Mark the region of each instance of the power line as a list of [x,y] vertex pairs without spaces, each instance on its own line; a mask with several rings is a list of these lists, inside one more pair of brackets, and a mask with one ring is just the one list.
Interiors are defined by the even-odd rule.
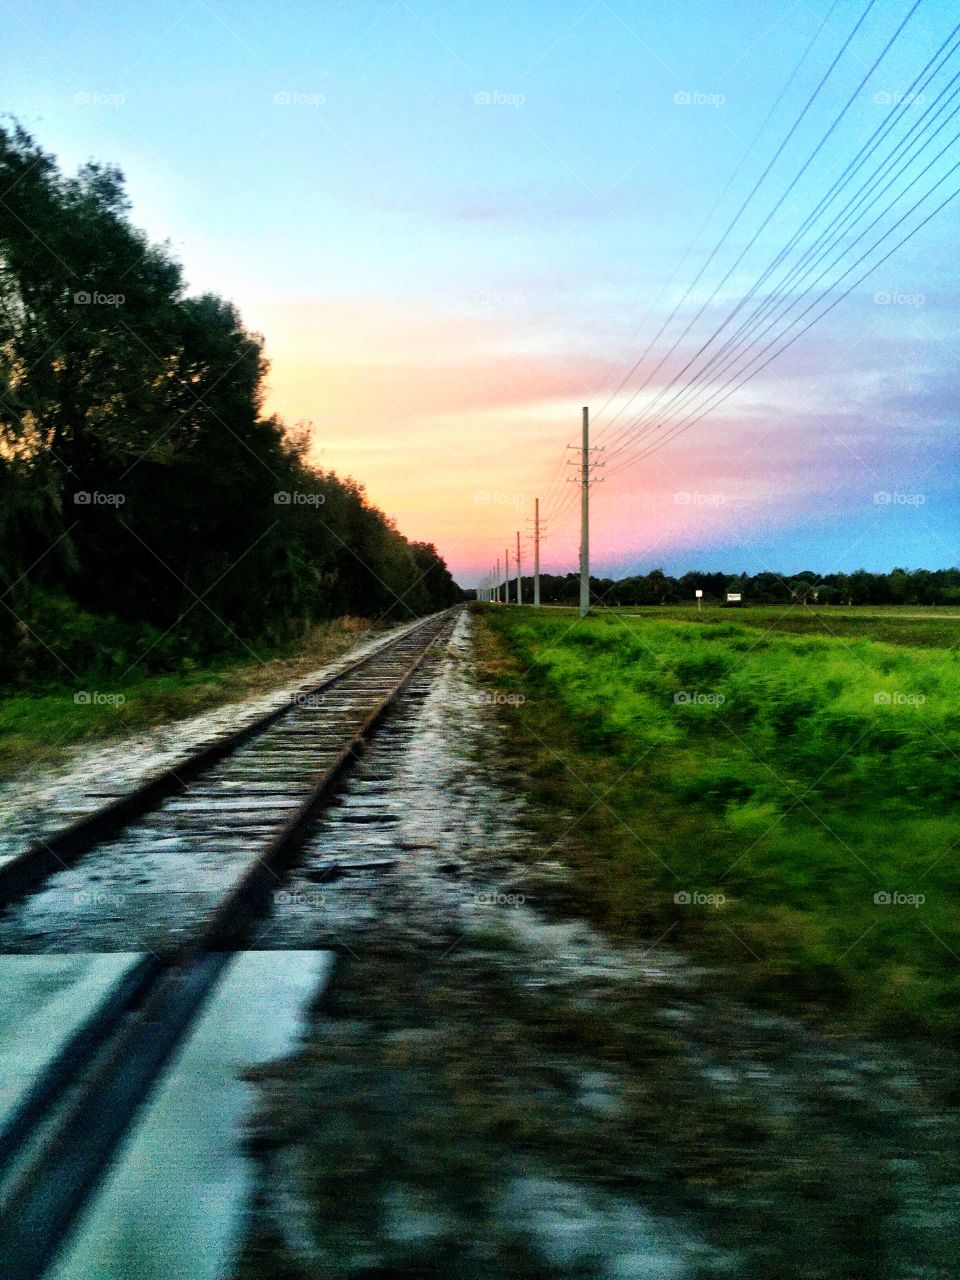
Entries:
[[[864,194],[869,194],[883,178],[883,171],[894,163],[897,152],[901,150],[926,117],[931,117],[916,136],[915,143],[956,96],[955,92],[935,110],[932,106],[919,118],[886,158],[818,237],[804,252],[800,259],[780,282],[776,290],[781,292],[797,281],[797,277],[807,266],[811,254],[817,255],[811,266],[815,267],[864,214],[858,214],[851,223],[847,216]],[[688,368],[705,352],[741,309],[756,293],[759,287],[783,261],[789,250],[796,244],[803,233],[831,203],[876,146],[869,140],[858,154],[856,168],[853,161],[846,168],[843,181],[838,180],[794,234],[785,248],[780,251],[747,293],[675,377],[661,393],[661,398]],[[776,306],[782,299],[774,292],[744,321],[732,336],[696,373],[684,388],[674,394],[673,403],[699,381],[713,364],[725,354],[731,344],[735,344],[754,322],[761,317],[764,310]],[[619,431],[615,440],[632,433],[636,439],[647,430],[651,419],[663,416],[663,411],[656,414],[656,402]],[[889,190],[906,168],[916,161],[925,149],[946,125],[945,121],[936,131],[902,167],[886,186],[882,194]],[[838,222],[847,219],[831,244],[828,238]],[[613,453],[619,453],[628,445],[629,441],[614,446]],[[959,72],[948,82],[947,89],[960,78]],[[942,47],[960,30],[960,23]],[[960,46],[959,40],[947,57],[951,56]],[[946,57],[934,73],[938,73],[946,61]]]
[[[855,248],[867,235],[943,157],[960,138],[959,132],[936,154],[859,234],[850,246],[844,249],[797,295],[784,297],[774,294],[760,303],[730,339],[702,366],[685,386],[676,392],[660,414],[648,421],[635,426],[632,439],[621,444],[613,451],[613,455],[619,454],[680,409],[685,398],[691,401],[709,392],[709,383],[706,389],[702,382],[712,365],[714,377],[743,356],[777,323],[799,304],[802,300],[842,259],[846,253]],[[861,220],[877,202],[863,210],[830,240],[829,232],[836,222],[836,217],[818,242],[810,248],[804,258],[812,251],[817,252],[814,260],[804,266],[799,279],[795,278],[801,264],[794,267],[780,287],[781,292],[788,282],[802,284],[809,279],[819,265],[840,243],[851,227]],[[916,162],[950,121],[946,119],[914,155],[907,160],[884,188],[882,194],[890,190],[909,167]],[[753,336],[744,349],[744,342],[764,317],[765,312],[770,313],[771,305],[774,313],[757,336]],[[729,317],[716,332],[720,332],[729,321]],[[882,170],[888,162],[881,164]],[[837,217],[844,217],[843,211]]]
[[[877,258],[876,253],[960,168],[958,159],[834,279],[833,274],[960,140],[960,130],[900,188],[901,182],[928,154],[953,117],[945,114],[960,92],[960,71],[951,77],[935,102],[897,139],[918,84],[922,89],[935,81],[960,48],[959,22],[912,80],[897,109],[875,129],[720,324],[646,407],[612,433],[610,457],[621,455],[648,436],[640,451],[624,458],[609,474],[613,476],[655,453],[718,408],[818,323],[960,194],[959,185]],[[603,428],[608,434],[701,318],[793,192],[923,2],[915,0],[864,75],[722,279],[657,364]],[[876,0],[869,1],[775,152],[682,297],[599,411],[602,415],[645,360],[730,237],[874,7]],[[698,234],[706,228],[806,60],[828,18],[824,18],[717,200]],[[566,528],[577,494],[559,482],[563,461],[548,486],[546,503],[553,533]],[[588,550],[588,523],[582,519],[581,582]],[[822,284],[826,285],[796,316],[788,317]],[[829,219],[804,247],[808,234],[829,213]],[[866,263],[866,268],[835,296],[837,288]],[[851,240],[851,233],[867,218],[872,218]],[[855,191],[840,200],[863,172]],[[892,146],[881,154],[881,145],[889,139]],[[677,267],[658,299],[678,274]],[[769,280],[767,294],[757,297]]]
[[[885,254],[875,262],[834,300],[796,334],[770,355],[756,368],[713,404],[709,405],[695,417],[676,425],[662,438],[634,458],[628,459],[612,470],[612,476],[657,451],[703,418],[791,346],[821,319],[831,311],[874,271],[926,225],[944,208],[960,194],[960,187],[957,187],[919,223],[904,236]],[[912,213],[939,186],[960,167],[959,160],[936,185],[900,219],[897,225]],[[806,314],[818,304],[814,302],[802,315]],[[844,275],[862,262],[862,257]],[[816,301],[822,301],[829,290]],[[759,360],[764,352],[754,358]]]
[[[634,337],[639,333],[684,265],[710,223],[771,120],[809,56],[821,32],[831,18],[840,0],[834,0],[818,27],[750,142],[743,151],[739,160],[694,236],[690,240],[682,257],[666,283],[662,288],[635,332]],[[642,354],[624,375],[597,412],[597,418],[601,417],[615,397],[621,390],[635,369],[641,365],[660,333],[650,340]],[[627,344],[617,362],[621,362],[631,344]],[[692,284],[680,300],[679,307],[689,294]],[[676,307],[666,323],[676,312]]]
[[[877,0],[869,0],[850,33],[811,93],[798,116],[721,236],[687,290],[687,296],[692,292],[718,254],[794,135],[816,99],[873,8]],[[703,313],[729,275],[729,271],[721,284],[703,305],[641,385],[607,424],[606,430],[610,429],[624,410],[648,384]],[[680,309],[682,299],[674,308],[653,339],[655,343]],[[914,0],[914,4],[902,26],[922,0]],[[628,377],[639,367],[639,360],[632,368]]]
[[[914,0],[913,4],[899,24],[804,163],[716,287],[655,367],[643,385],[645,387],[704,313],[771,221],[836,129],[854,101],[898,38],[923,0]],[[802,119],[814,98],[871,9],[875,0],[871,0],[859,20],[793,126],[741,208],[746,207],[762,180],[770,170]],[[656,396],[649,412],[690,365],[690,361]],[[622,428],[607,444],[611,445],[631,428]],[[723,239],[735,224],[731,223]],[[636,397],[636,391],[628,403]]]
[[[613,396],[618,392],[636,369],[683,304],[722,245],[793,134],[872,8],[876,0],[869,0],[864,12],[810,96],[802,112],[781,144],[776,154],[737,213],[699,273],[640,357],[623,378]],[[762,134],[807,60],[821,32],[832,16],[840,0],[835,0],[814,34],[767,114],[704,221],[702,228],[690,243],[684,257],[683,262],[719,207]],[[568,499],[556,472],[550,484],[554,493],[547,492],[548,519],[566,506]],[[565,462],[562,457],[557,471],[562,474]],[[600,413],[609,405],[612,395],[605,403]],[[679,266],[671,277],[671,283],[679,271]]]

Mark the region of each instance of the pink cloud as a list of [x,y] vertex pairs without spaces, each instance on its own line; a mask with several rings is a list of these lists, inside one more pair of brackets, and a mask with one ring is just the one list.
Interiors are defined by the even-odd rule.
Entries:
[[[435,542],[465,580],[482,573],[518,528],[525,530],[535,494],[555,508],[547,492],[567,444],[577,440],[583,400],[603,403],[597,388],[614,386],[621,369],[591,353],[559,350],[528,317],[503,309],[492,315],[442,314],[420,304],[335,300],[265,304],[250,318],[269,334],[270,407],[290,422],[308,418],[314,425],[314,456],[321,465],[361,479],[373,501],[394,515],[406,534]],[[649,560],[654,548],[689,551],[765,528],[783,527],[807,514],[815,500],[852,501],[891,457],[891,442],[906,406],[891,406],[890,378],[902,395],[911,373],[931,365],[931,342],[869,334],[844,348],[835,337],[807,339],[731,401],[656,454],[615,475],[596,490],[594,548],[610,561]],[[578,533],[572,490],[559,483],[552,492],[562,505],[544,548],[544,568],[569,569],[577,559]],[[662,387],[686,359],[675,353],[655,380]],[[949,407],[949,388],[931,388],[929,409]],[[635,401],[633,413],[653,399],[653,386]],[[923,420],[921,435],[928,444],[938,430]],[[636,373],[626,387],[639,387],[643,377]]]

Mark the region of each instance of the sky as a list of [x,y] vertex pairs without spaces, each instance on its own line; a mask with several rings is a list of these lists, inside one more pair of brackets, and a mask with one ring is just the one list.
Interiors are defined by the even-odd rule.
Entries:
[[[593,571],[617,576],[653,568],[799,572],[958,564],[956,497],[960,200],[947,206],[756,377],[700,421],[685,422],[685,365],[759,279],[758,305],[776,283],[761,276],[880,125],[890,125],[888,149],[939,102],[928,151],[865,195],[836,250],[836,267],[789,315],[854,283],[873,259],[826,291],[875,239],[879,258],[953,190],[948,171],[960,158],[949,125],[952,60],[921,96],[904,96],[959,17],[945,0],[922,0],[888,53],[870,70],[908,11],[906,0],[878,0],[803,114],[803,109],[865,9],[867,0],[677,0],[669,5],[642,0],[484,0],[180,0],[128,3],[1,0],[0,101],[69,172],[90,158],[117,163],[126,175],[134,222],[174,247],[192,291],[213,291],[236,301],[248,326],[262,334],[270,363],[268,407],[290,423],[311,422],[314,461],[358,481],[409,537],[435,542],[463,585],[475,585],[522,531],[527,568],[534,497],[546,515],[542,568],[572,571],[578,554],[577,492],[567,446],[579,442],[582,405],[590,406],[598,467],[592,498]],[[795,247],[800,256],[859,185],[859,179]],[[935,181],[942,184],[898,230],[889,229]],[[675,426],[687,428],[645,458],[638,455]],[[718,393],[738,367],[713,369]]]

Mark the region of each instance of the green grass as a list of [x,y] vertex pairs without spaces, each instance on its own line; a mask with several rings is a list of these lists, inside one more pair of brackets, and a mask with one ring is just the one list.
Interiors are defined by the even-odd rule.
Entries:
[[[91,673],[67,688],[29,692],[11,691],[0,697],[0,778],[9,777],[25,766],[57,763],[75,746],[120,737],[276,688],[332,660],[356,643],[367,624],[352,618],[314,627],[293,657],[285,650],[262,661],[225,662],[172,674],[141,674],[134,671],[122,679],[103,673]],[[76,701],[77,694],[89,695],[89,701]]]
[[[686,622],[702,626],[735,624],[765,631],[772,630],[779,633],[872,639],[888,643],[918,647],[949,647],[960,642],[960,608],[915,606],[820,606],[797,603],[792,605],[762,605],[739,608],[726,608],[715,605],[705,607],[699,615],[694,605],[655,606],[615,609],[598,609],[597,616],[616,615],[627,620],[634,614],[646,619],[660,618]],[[561,610],[571,617],[576,616],[576,610]]]
[[[838,630],[839,611],[830,611],[831,634],[810,617],[800,635],[774,623],[784,610],[716,611],[707,623],[676,610],[614,611],[580,622],[570,611],[484,610],[490,674],[527,698],[503,713],[515,719],[514,748],[531,760],[530,782],[550,814],[562,805],[571,816],[563,842],[578,868],[580,890],[605,925],[646,939],[661,931],[723,967],[755,997],[791,1010],[804,1007],[874,1032],[955,1036],[960,1032],[960,907],[956,866],[960,851],[960,654],[950,648],[956,617],[915,621],[884,610],[870,639],[853,628],[869,626],[859,613]],[[877,892],[922,897],[919,903],[875,903]],[[547,817],[543,834],[552,841],[562,830]],[[909,643],[914,625],[925,631],[922,643]]]

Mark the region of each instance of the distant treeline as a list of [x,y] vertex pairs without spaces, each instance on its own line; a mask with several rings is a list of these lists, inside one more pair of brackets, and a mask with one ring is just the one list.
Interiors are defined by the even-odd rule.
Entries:
[[181,268],[166,245],[155,244],[131,224],[122,174],[114,167],[89,164],[68,178],[21,127],[0,128],[0,600],[0,681],[51,676],[99,664],[121,668],[143,652],[142,666],[163,670],[250,644],[286,643],[311,623],[344,614],[401,619],[449,605],[462,595],[432,544],[410,543],[355,484],[307,463],[308,429],[289,430],[262,411],[266,368],[261,337],[246,330],[233,304],[213,295],[187,296]]
[[[821,604],[886,605],[960,605],[960,569],[914,570],[895,568],[891,572],[876,574],[861,569],[849,574],[827,574],[822,577],[809,570],[792,576],[770,572],[732,575],[691,571],[678,579],[657,570],[645,575],[635,575],[623,579],[591,578],[591,597],[595,602],[613,606],[631,606],[691,603],[699,588],[708,602],[724,602],[727,593],[742,593],[744,604],[786,604],[796,601]],[[572,573],[564,576],[541,574],[541,601],[545,604],[576,605],[579,599],[579,575]],[[532,600],[532,578],[523,578],[524,599]]]

